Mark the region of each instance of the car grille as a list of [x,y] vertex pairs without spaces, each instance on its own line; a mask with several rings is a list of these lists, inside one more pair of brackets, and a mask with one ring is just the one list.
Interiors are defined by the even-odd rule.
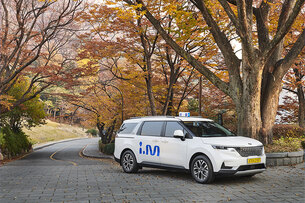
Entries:
[[243,157],[254,156],[261,156],[263,151],[263,146],[258,146],[260,147],[239,147],[235,148],[238,153]]

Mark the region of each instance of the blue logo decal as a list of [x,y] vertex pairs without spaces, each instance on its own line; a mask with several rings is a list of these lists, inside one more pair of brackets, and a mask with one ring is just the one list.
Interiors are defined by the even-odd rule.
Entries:
[[146,145],[146,149],[145,150],[147,151],[143,151],[142,148],[142,142],[139,143],[140,147],[139,150],[139,154],[144,154],[154,156],[156,153],[156,156],[159,156],[160,154],[160,147],[158,146],[154,146],[153,150],[152,151],[152,146],[150,145]]

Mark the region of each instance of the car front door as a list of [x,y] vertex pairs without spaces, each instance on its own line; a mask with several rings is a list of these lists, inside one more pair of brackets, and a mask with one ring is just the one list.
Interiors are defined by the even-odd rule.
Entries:
[[183,140],[184,139],[176,138],[174,136],[174,131],[177,130],[182,130],[186,135],[186,131],[182,125],[175,121],[169,121],[171,122],[166,122],[166,125],[164,135],[161,139],[161,146],[162,152],[160,155],[160,161],[161,165],[167,166],[178,167],[185,167],[186,165],[187,152],[187,148],[189,141],[187,138]]
[[161,164],[160,163],[160,157],[161,151],[160,140],[162,131],[164,127],[163,127],[165,123],[161,121],[145,121],[141,127],[140,132],[137,138],[138,152],[139,161],[142,163],[157,165]]

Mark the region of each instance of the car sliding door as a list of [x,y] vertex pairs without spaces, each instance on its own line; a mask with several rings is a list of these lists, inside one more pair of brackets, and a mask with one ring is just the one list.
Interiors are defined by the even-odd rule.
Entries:
[[141,128],[140,133],[137,138],[138,152],[139,161],[143,163],[144,162],[150,164],[160,165],[160,156],[161,152],[160,143],[160,138],[164,123],[165,122],[153,121],[148,121],[144,122]]

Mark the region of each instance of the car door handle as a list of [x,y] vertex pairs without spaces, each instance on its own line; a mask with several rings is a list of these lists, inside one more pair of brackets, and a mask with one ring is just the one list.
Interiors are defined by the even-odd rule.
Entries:
[[160,142],[158,140],[154,140],[151,142]]
[[168,143],[168,141],[162,141],[162,143]]

